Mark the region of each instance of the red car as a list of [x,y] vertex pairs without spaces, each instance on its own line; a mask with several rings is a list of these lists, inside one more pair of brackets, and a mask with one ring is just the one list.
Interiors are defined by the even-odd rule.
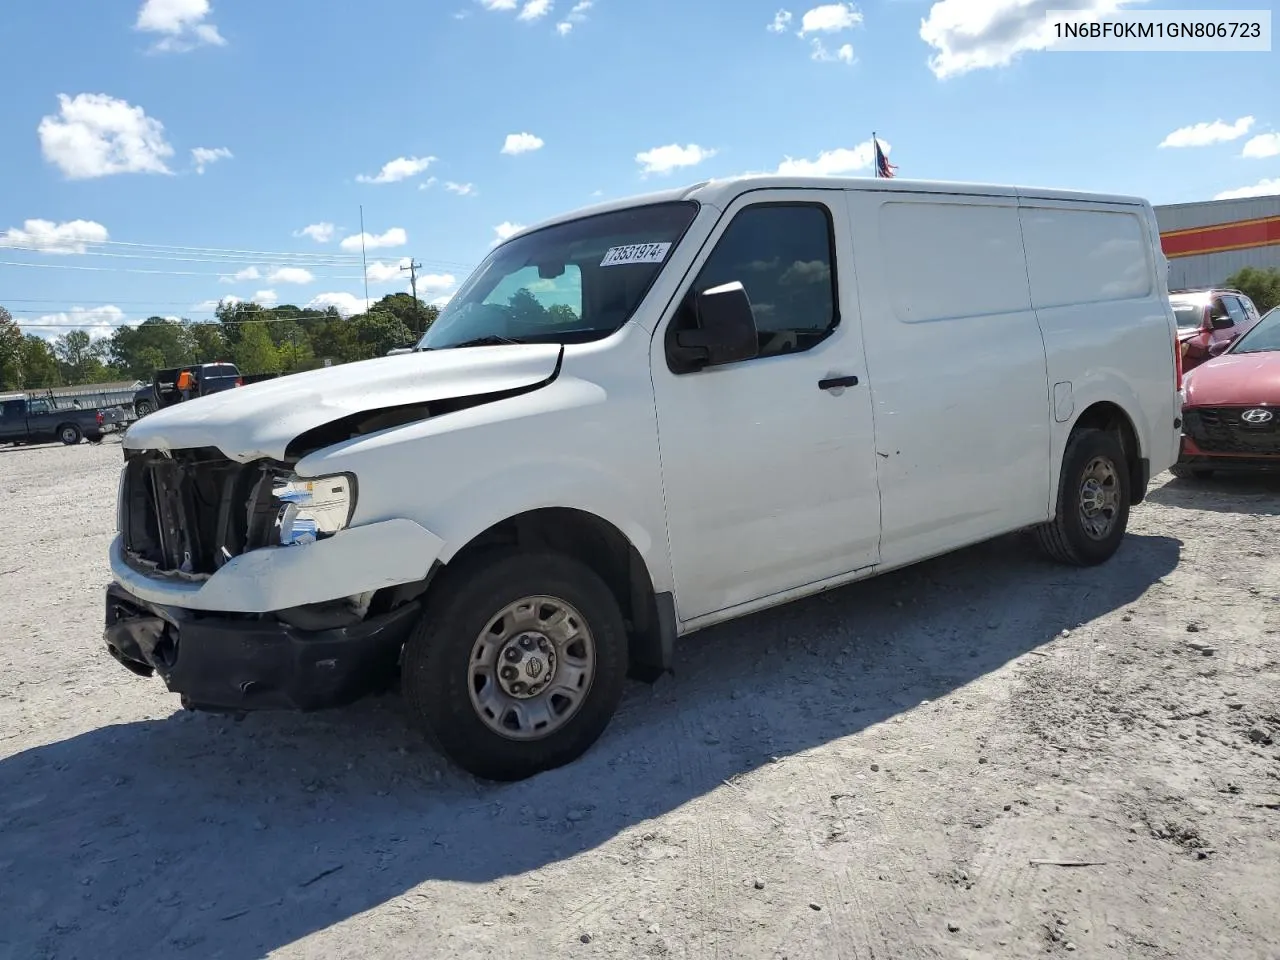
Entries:
[[1179,461],[1171,470],[1176,477],[1206,477],[1219,470],[1280,470],[1280,306],[1270,311],[1215,358],[1207,360],[1184,378],[1183,434]]
[[1189,371],[1211,358],[1219,355],[1259,320],[1258,311],[1250,298],[1241,291],[1229,288],[1210,288],[1199,290],[1180,290],[1171,292],[1170,299],[1175,315],[1179,342],[1182,353],[1184,371]]

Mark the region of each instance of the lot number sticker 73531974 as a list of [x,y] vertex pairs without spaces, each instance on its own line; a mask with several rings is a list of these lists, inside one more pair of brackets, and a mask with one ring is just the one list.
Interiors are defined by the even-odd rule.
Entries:
[[600,264],[601,267],[629,264],[650,263],[660,263],[664,261],[672,245],[670,242],[636,244],[613,247],[607,250]]

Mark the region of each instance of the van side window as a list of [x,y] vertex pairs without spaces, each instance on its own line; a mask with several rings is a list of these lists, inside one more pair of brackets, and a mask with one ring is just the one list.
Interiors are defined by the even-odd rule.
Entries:
[[[808,350],[827,337],[838,323],[833,264],[833,232],[830,216],[822,204],[763,204],[746,208],[736,215],[718,241],[691,288],[693,294],[734,281],[741,282],[749,297],[760,338],[760,356]],[[676,320],[682,327],[693,326],[689,297]]]

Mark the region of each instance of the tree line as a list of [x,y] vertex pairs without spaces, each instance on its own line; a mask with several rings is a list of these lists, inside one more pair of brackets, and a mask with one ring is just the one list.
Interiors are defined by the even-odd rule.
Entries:
[[391,349],[413,345],[438,316],[437,307],[422,305],[407,293],[385,295],[365,313],[344,318],[335,308],[311,309],[288,305],[267,307],[251,302],[220,303],[213,322],[202,322],[153,316],[137,325],[115,329],[109,336],[94,340],[85,330],[73,330],[50,340],[33,333],[24,334],[7,310],[0,306],[0,390],[33,389],[128,380],[149,380],[155,370],[195,363],[231,361],[245,374],[290,373],[323,365],[325,359],[336,365],[381,356]]

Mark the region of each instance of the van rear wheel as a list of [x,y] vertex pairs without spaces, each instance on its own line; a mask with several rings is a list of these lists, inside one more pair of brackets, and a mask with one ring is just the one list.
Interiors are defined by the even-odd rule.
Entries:
[[1114,433],[1097,429],[1084,429],[1073,432],[1064,453],[1055,517],[1035,530],[1041,549],[1054,561],[1075,566],[1099,565],[1113,557],[1125,535],[1131,502],[1130,480],[1127,459],[1118,438]]
[[421,620],[405,646],[401,686],[414,718],[451,761],[479,778],[513,782],[566,764],[583,755],[604,732],[620,701],[627,672],[627,640],[622,616],[612,592],[593,570],[565,554],[505,550],[487,552],[444,572],[429,594]]

